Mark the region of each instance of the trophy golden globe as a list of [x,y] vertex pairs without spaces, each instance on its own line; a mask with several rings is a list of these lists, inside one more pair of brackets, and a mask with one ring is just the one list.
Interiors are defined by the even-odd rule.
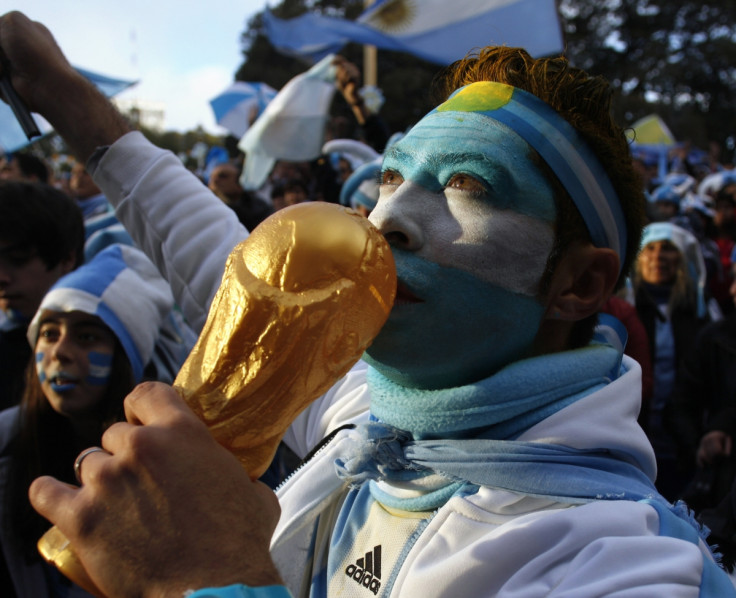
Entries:
[[[237,457],[254,480],[262,475],[271,463],[285,430],[306,406],[325,392],[358,361],[388,318],[396,293],[396,272],[390,249],[382,235],[364,218],[352,210],[324,202],[308,202],[285,208],[265,220],[229,255],[220,287],[214,298],[202,333],[172,385],[206,424],[217,441]],[[65,536],[54,526],[38,542],[41,554],[81,587],[98,596],[104,596],[89,578]]]

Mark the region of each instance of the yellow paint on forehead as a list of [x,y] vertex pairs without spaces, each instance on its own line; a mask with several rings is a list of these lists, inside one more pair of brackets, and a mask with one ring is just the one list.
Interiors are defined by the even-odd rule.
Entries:
[[495,110],[509,103],[515,87],[503,83],[483,81],[474,83],[462,88],[436,109],[439,112],[454,111],[467,112],[490,111]]

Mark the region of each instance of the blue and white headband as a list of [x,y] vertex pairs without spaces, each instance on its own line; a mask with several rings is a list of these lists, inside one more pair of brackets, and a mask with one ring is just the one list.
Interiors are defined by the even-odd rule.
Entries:
[[583,219],[595,246],[613,249],[619,255],[621,264],[625,259],[627,236],[624,215],[616,192],[608,176],[600,162],[577,131],[549,105],[534,95],[512,86],[496,82],[483,81],[470,84],[457,90],[432,112],[459,111],[484,115],[509,127],[530,145],[550,167],[572,199]]

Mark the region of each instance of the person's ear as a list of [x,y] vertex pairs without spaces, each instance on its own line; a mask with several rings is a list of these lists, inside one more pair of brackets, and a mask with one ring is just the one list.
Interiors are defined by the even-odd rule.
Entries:
[[569,246],[556,268],[552,278],[547,296],[547,306],[546,317],[557,320],[573,322],[581,320],[598,312],[611,295],[618,279],[620,263],[619,258],[614,250],[607,248],[598,248],[588,243],[584,244],[578,243]]

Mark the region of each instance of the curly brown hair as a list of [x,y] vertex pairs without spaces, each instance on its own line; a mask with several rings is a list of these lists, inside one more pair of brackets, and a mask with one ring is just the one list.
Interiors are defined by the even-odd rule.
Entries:
[[[646,205],[642,180],[633,167],[629,145],[622,127],[616,124],[611,116],[612,88],[605,79],[571,66],[564,57],[534,59],[525,49],[490,46],[450,65],[434,81],[437,103],[445,100],[456,89],[478,81],[492,81],[508,84],[533,94],[548,104],[575,128],[596,156],[607,173],[621,203],[627,230],[627,241],[617,288],[621,288],[631,271],[639,249],[642,228],[646,223]],[[540,285],[540,293],[544,294],[557,264],[568,246],[575,241],[591,241],[586,225],[570,197],[551,169],[533,149],[533,158],[553,187],[557,206],[555,245],[548,260],[547,269]],[[595,315],[577,325],[572,342],[573,346],[584,344],[589,340],[595,321]]]

